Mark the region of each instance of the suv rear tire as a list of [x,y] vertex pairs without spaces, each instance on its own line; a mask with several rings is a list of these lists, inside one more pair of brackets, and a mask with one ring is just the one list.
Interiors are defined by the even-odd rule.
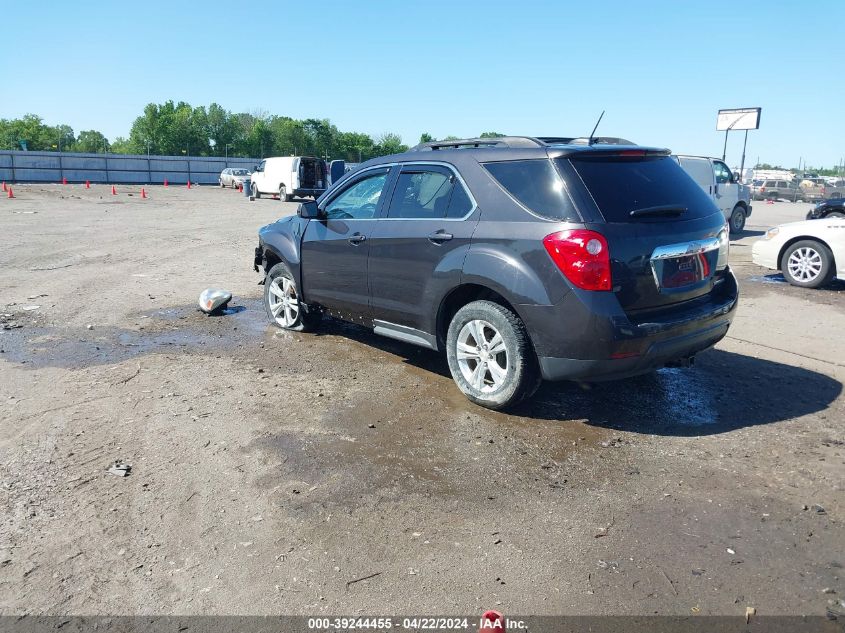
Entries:
[[264,300],[265,310],[270,321],[278,327],[294,331],[303,332],[314,331],[322,320],[322,312],[313,309],[309,311],[307,306],[300,300],[297,286],[290,270],[285,263],[277,263],[267,273],[264,286]]
[[446,346],[448,364],[454,381],[467,398],[479,405],[496,410],[513,406],[534,393],[540,385],[541,377],[530,339],[522,320],[510,310],[494,302],[483,300],[469,303],[457,311],[449,324]]

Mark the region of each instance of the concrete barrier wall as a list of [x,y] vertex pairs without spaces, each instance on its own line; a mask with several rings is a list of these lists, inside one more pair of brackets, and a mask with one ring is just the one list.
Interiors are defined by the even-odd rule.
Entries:
[[200,184],[216,184],[220,173],[224,168],[231,167],[251,169],[260,159],[244,158],[165,156],[39,152],[28,152],[2,150],[0,154],[0,180],[15,183],[60,183],[64,177],[70,182],[84,182],[116,184],[160,184],[166,180],[175,184],[185,184],[188,180]]

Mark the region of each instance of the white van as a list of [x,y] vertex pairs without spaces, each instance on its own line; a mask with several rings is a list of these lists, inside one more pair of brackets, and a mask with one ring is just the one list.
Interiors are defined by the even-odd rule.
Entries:
[[729,223],[731,233],[738,233],[743,230],[747,218],[751,215],[752,209],[750,201],[750,187],[741,184],[723,161],[714,158],[682,155],[673,156],[684,170],[697,182],[723,212]]
[[251,193],[253,197],[260,198],[261,194],[278,195],[280,200],[289,201],[295,196],[301,197],[309,196],[315,199],[325,191],[327,183],[326,170],[324,161],[318,158],[310,157],[292,157],[270,157],[263,160],[254,168],[251,177]]

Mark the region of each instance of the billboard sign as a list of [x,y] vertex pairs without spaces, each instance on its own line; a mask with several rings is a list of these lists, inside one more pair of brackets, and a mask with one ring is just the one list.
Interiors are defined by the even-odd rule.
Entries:
[[718,111],[717,120],[717,131],[742,130],[759,129],[761,107],[755,108],[729,109],[722,109]]

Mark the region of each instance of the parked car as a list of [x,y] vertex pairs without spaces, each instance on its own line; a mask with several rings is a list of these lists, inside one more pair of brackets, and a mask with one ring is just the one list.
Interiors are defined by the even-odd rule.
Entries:
[[809,211],[806,217],[807,220],[829,218],[845,218],[845,199],[841,198],[827,200],[818,204]]
[[794,202],[798,201],[801,197],[797,185],[787,180],[765,180],[756,190],[753,194],[754,199],[763,200],[772,200],[783,199]]
[[250,179],[250,173],[247,169],[241,168],[227,168],[222,170],[219,179],[219,184],[221,188],[226,187],[238,188]]
[[272,157],[262,160],[253,170],[251,178],[251,193],[256,198],[260,198],[262,194],[278,195],[280,200],[289,201],[295,196],[317,198],[327,189],[327,171],[325,163],[322,159],[304,156],[292,157]]
[[740,183],[724,162],[715,158],[681,155],[674,156],[680,165],[699,185],[722,211],[729,225],[731,233],[740,233],[744,228],[747,219],[751,214],[752,210],[751,199],[751,191],[749,187]]
[[834,277],[845,281],[845,218],[833,217],[820,220],[804,221],[780,225],[769,230],[764,237],[752,245],[752,260],[757,264],[769,269],[780,270],[786,280],[792,285],[810,288],[816,288],[829,283]]
[[455,384],[471,401],[493,409],[508,407],[532,395],[542,380],[607,380],[641,374],[666,366],[689,366],[694,356],[724,338],[738,304],[738,285],[728,265],[729,239],[723,213],[665,150],[630,146],[549,144],[529,137],[504,137],[493,146],[473,147],[478,138],[442,146],[432,142],[412,152],[372,159],[339,181],[317,201],[301,204],[297,213],[260,229],[254,269],[263,268],[265,310],[273,325],[302,332],[316,328],[325,312],[372,328],[378,334],[444,352]]

